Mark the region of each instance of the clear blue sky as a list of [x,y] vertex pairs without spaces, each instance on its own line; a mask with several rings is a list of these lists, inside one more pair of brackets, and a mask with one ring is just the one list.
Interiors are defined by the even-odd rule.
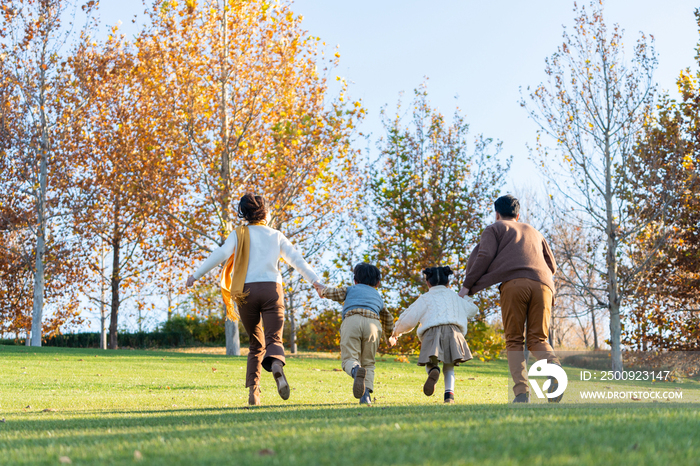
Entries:
[[[519,105],[519,88],[540,83],[544,78],[544,59],[553,53],[561,42],[562,26],[573,24],[573,0],[508,0],[494,1],[472,0],[429,2],[413,0],[355,0],[351,1],[297,0],[292,5],[293,10],[304,17],[303,25],[310,33],[323,39],[331,50],[338,44],[341,55],[340,65],[334,72],[351,82],[350,91],[353,98],[361,98],[369,114],[362,128],[363,132],[372,133],[371,150],[375,148],[374,142],[382,132],[379,114],[381,106],[395,107],[400,91],[405,91],[405,101],[411,98],[412,90],[428,77],[430,99],[445,115],[451,115],[458,105],[474,132],[503,141],[503,155],[514,155],[514,164],[509,179],[509,187],[539,186],[539,174],[528,160],[526,143],[534,141],[536,127]],[[700,4],[690,0],[607,0],[604,13],[608,23],[618,23],[626,30],[625,43],[632,45],[642,31],[655,36],[659,62],[655,77],[661,88],[676,92],[675,80],[681,69],[693,65],[696,45],[699,38],[693,12]],[[144,10],[141,0],[101,0],[101,16],[104,23],[114,24],[121,19],[125,33],[130,34],[137,30],[130,20]]]

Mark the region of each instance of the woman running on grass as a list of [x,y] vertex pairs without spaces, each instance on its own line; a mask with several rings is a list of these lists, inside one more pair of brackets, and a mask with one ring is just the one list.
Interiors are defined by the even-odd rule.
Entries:
[[285,236],[279,231],[267,226],[269,219],[268,207],[262,196],[246,194],[240,200],[237,216],[248,222],[230,234],[223,245],[212,252],[195,273],[187,278],[187,286],[191,287],[195,281],[217,266],[227,261],[222,273],[221,286],[228,317],[235,320],[238,316],[250,338],[246,380],[246,386],[249,390],[249,405],[260,405],[260,381],[261,365],[267,372],[272,372],[277,385],[279,395],[286,401],[290,395],[290,388],[283,371],[285,356],[282,340],[284,320],[284,304],[283,281],[277,265],[280,258],[296,269],[310,284],[318,284],[319,277]]

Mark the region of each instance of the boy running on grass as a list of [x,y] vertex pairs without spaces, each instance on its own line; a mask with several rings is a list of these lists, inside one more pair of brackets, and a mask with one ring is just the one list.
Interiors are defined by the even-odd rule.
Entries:
[[371,405],[371,394],[373,390],[375,357],[378,347],[382,328],[387,339],[391,336],[394,325],[393,317],[386,308],[377,289],[380,285],[381,275],[378,268],[367,263],[359,263],[353,268],[355,286],[329,287],[317,283],[313,284],[320,297],[330,299],[343,304],[340,334],[340,342],[342,365],[343,370],[354,378],[353,389],[354,396],[360,399],[360,404]]

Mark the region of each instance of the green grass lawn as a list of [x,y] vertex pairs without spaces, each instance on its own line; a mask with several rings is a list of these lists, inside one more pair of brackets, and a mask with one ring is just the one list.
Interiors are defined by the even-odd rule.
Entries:
[[[352,396],[352,379],[340,370],[340,361],[333,357],[290,357],[285,368],[293,393],[286,403],[278,397],[271,375],[263,372],[262,408],[246,409],[247,391],[244,387],[245,357],[150,351],[110,351],[0,346],[0,420],[0,464],[61,464],[59,458],[66,457],[74,464],[194,464],[364,465],[473,464],[477,465],[700,464],[700,403],[694,401],[595,405],[554,404],[513,406],[507,403],[507,365],[504,361],[467,363],[457,368],[456,405],[443,405],[441,389],[430,399],[421,393],[426,374],[421,367],[396,361],[390,355],[379,359],[377,366],[376,400],[372,408],[360,407]],[[681,384],[688,393],[700,392],[696,381]],[[578,369],[568,369],[571,378]]]

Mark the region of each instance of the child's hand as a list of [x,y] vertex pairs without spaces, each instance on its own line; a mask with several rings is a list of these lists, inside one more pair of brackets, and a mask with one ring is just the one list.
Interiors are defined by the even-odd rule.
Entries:
[[325,288],[325,286],[321,283],[317,281],[313,283],[313,286],[317,292],[320,298],[323,298],[322,293],[323,295],[323,291]]
[[189,275],[186,282],[186,287],[188,288],[192,287],[195,281],[195,279],[193,275]]
[[389,339],[389,346],[391,347],[395,346],[397,342],[397,338],[393,336],[392,335]]

